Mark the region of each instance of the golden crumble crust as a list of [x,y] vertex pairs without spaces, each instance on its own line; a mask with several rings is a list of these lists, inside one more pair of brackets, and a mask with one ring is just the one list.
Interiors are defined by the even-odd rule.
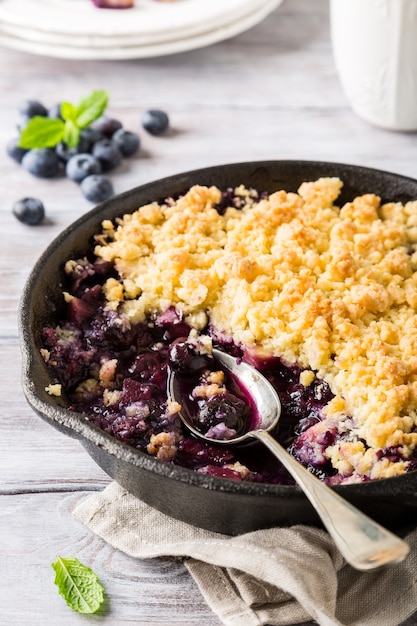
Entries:
[[381,204],[380,198],[369,192],[339,207],[335,203],[343,186],[339,178],[322,178],[301,185],[297,193],[278,191],[258,201],[243,186],[237,190],[242,198],[242,209],[228,208],[222,216],[215,208],[222,195],[217,187],[194,186],[180,199],[145,206],[119,220],[115,227],[106,220],[95,250],[98,257],[114,262],[122,281],[108,280],[103,289],[111,308],[121,307],[133,322],[141,321],[147,314],[164,310],[173,303],[197,329],[204,327],[208,316],[215,329],[247,349],[281,357],[285,363],[296,363],[305,369],[304,384],[310,384],[315,376],[327,382],[335,396],[326,408],[326,418],[319,428],[335,427],[346,435],[326,452],[335,468],[356,480],[391,476],[405,471],[407,461],[393,462],[377,453],[385,448],[400,447],[405,460],[411,455],[417,442],[417,202]]

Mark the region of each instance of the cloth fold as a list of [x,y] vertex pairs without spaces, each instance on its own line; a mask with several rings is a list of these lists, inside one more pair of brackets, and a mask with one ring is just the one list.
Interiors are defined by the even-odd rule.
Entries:
[[225,626],[275,626],[300,624],[313,619],[321,626],[398,626],[417,610],[417,528],[405,536],[412,550],[404,562],[393,567],[373,572],[360,573],[345,563],[327,533],[321,529],[305,526],[265,529],[233,537],[201,529],[169,517],[144,503],[113,482],[101,492],[88,497],[80,502],[73,513],[74,517],[111,545],[135,558],[176,557],[182,559],[208,604]]

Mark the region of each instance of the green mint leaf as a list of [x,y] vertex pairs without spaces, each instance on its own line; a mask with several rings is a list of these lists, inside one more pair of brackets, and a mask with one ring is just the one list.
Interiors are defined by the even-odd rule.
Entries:
[[92,122],[103,114],[108,104],[108,93],[101,90],[97,90],[81,100],[76,107],[71,102],[65,102],[61,103],[61,114],[63,119],[54,119],[46,117],[37,116],[29,120],[27,126],[22,130],[19,142],[19,146],[26,149],[53,147],[57,145],[60,141],[64,141],[71,149],[78,145],[80,136],[80,130],[89,126]]
[[80,128],[84,128],[90,125],[95,120],[101,116],[106,108],[108,103],[108,93],[100,90],[93,92],[79,102],[76,108],[76,113],[75,122]]
[[77,110],[75,106],[71,103],[67,102],[63,102],[62,101],[60,110],[62,118],[66,121],[68,120],[75,121],[75,120],[77,116]]
[[57,145],[62,139],[64,134],[64,122],[59,119],[54,119],[40,116],[36,116],[31,118],[25,128],[22,130],[19,142],[19,147],[27,149],[53,147]]
[[63,140],[70,148],[74,148],[78,145],[80,136],[80,130],[74,121],[68,119],[65,123],[63,138]]
[[97,575],[91,569],[84,565],[74,557],[65,558],[58,556],[56,562],[52,563],[52,567],[55,572],[55,578],[54,583],[57,585],[59,592],[63,597],[70,608],[77,612],[85,614],[91,614],[97,612],[104,600],[104,587],[99,583]]

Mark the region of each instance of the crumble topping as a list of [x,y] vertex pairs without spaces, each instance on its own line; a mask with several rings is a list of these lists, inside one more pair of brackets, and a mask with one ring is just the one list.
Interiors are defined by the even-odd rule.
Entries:
[[49,395],[58,397],[61,396],[62,390],[62,385],[60,384],[49,384],[45,389]]
[[[195,186],[177,200],[149,204],[113,223],[103,221],[103,232],[97,237],[96,256],[114,264],[121,279],[109,278],[103,288],[109,311],[117,311],[131,324],[142,322],[150,315],[163,312],[174,305],[193,329],[202,330],[208,321],[216,334],[243,347],[247,355],[279,357],[285,364],[301,367],[301,384],[312,385],[315,380],[326,381],[335,397],[323,409],[323,418],[300,436],[312,455],[325,456],[346,482],[387,477],[404,472],[417,443],[417,202],[383,204],[375,194],[365,194],[340,207],[336,204],[343,182],[336,178],[325,178],[302,184],[297,193],[279,191],[263,198],[242,187],[232,190],[239,203],[219,211],[222,195],[220,188]],[[175,439],[161,436],[151,440],[149,452],[168,459],[175,450]],[[111,363],[103,368],[102,380],[112,380]],[[327,432],[338,433],[323,450],[322,440]]]
[[175,443],[175,437],[172,433],[163,432],[151,435],[150,442],[148,445],[148,453],[156,457],[161,460],[168,460],[172,459],[175,455],[177,451]]

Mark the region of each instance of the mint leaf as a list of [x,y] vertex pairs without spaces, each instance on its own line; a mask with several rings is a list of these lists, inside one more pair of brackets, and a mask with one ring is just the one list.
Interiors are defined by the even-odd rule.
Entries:
[[67,120],[65,124],[64,131],[63,140],[70,148],[74,148],[78,145],[80,136],[80,129],[73,120]]
[[101,116],[106,108],[108,103],[108,93],[100,90],[93,92],[88,96],[79,102],[76,108],[76,114],[75,121],[79,128],[84,128],[90,125],[95,120]]
[[27,149],[53,147],[62,140],[64,133],[64,122],[59,119],[54,119],[40,116],[36,116],[31,118],[25,128],[22,130],[19,142],[19,147]]
[[74,121],[76,118],[77,114],[77,110],[75,106],[71,103],[67,102],[63,102],[61,103],[60,112],[62,117],[65,121],[70,120]]
[[64,141],[71,149],[78,145],[81,129],[85,128],[104,113],[108,103],[108,93],[101,90],[97,90],[81,100],[76,106],[69,102],[62,102],[60,108],[62,119],[56,119],[45,117],[37,116],[29,120],[27,126],[22,130],[18,146],[27,149],[53,147],[57,145],[60,141]]
[[77,612],[85,614],[91,614],[96,612],[101,605],[104,599],[104,590],[102,585],[98,581],[97,575],[89,568],[81,563],[74,557],[65,558],[58,556],[56,562],[52,563],[52,567],[56,573],[54,583],[57,585],[59,592],[63,597],[70,608]]

